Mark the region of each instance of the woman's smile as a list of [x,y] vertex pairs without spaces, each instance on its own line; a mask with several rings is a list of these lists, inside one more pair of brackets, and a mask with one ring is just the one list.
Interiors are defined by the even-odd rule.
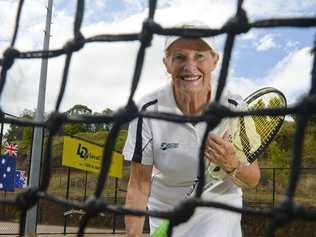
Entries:
[[183,75],[185,76],[180,76],[180,79],[184,81],[196,81],[201,79],[203,77],[201,76],[197,76],[187,75]]

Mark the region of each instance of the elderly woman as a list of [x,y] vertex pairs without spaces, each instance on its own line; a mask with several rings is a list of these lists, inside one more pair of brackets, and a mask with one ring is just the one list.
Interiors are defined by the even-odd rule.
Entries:
[[[131,168],[126,201],[126,207],[145,210],[170,210],[182,200],[186,198],[187,194],[191,191],[198,174],[198,168],[199,150],[202,138],[206,128],[206,123],[192,123],[178,124],[160,120],[148,119],[138,119],[130,123],[128,136],[123,152],[125,159],[131,161]],[[219,57],[210,38],[193,39],[176,37],[167,37],[165,45],[165,56],[162,61],[171,77],[170,83],[147,96],[141,100],[140,106],[141,110],[165,112],[181,115],[199,115],[205,110],[214,96],[212,89],[212,74],[218,63]],[[242,199],[241,184],[254,187],[259,183],[260,171],[257,162],[248,165],[240,163],[226,132],[221,134],[211,131],[208,136],[205,159],[219,166],[230,175],[220,184],[215,188],[211,190],[208,199],[234,205],[238,207],[242,207]],[[230,237],[241,236],[240,214],[217,209],[205,208],[200,208],[189,221],[174,228],[173,236],[207,236]],[[142,235],[144,217],[126,216],[126,228],[129,237]],[[223,104],[229,107],[236,108],[239,102],[233,95],[223,97]],[[150,218],[150,231],[152,234],[163,220],[157,218]],[[135,149],[136,136],[141,136],[143,146],[139,149]],[[201,24],[184,25],[185,27],[203,28]]]

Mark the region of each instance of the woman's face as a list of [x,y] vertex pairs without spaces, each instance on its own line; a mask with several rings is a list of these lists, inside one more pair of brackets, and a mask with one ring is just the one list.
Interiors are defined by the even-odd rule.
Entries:
[[186,94],[197,93],[209,93],[210,89],[211,77],[211,73],[215,68],[219,58],[217,54],[211,51],[211,50],[205,42],[200,39],[183,39],[181,38],[174,42],[169,48],[166,56],[163,61],[166,67],[167,71],[172,77],[172,82],[174,86],[176,93],[182,93]]

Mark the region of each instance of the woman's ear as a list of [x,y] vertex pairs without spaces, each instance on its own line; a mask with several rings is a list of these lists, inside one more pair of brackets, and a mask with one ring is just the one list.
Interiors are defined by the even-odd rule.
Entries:
[[217,53],[212,53],[213,60],[211,68],[212,70],[213,71],[216,67],[219,61],[219,54]]
[[170,72],[167,60],[169,60],[165,57],[167,56],[163,57],[163,64],[164,64],[166,69],[169,74],[170,74]]

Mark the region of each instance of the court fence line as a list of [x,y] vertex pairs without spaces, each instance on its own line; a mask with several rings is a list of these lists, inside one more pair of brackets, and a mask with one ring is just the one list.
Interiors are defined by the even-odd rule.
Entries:
[[[243,0],[238,0],[236,14],[232,17],[219,29],[190,29],[164,28],[153,19],[156,11],[157,0],[149,0],[148,18],[144,20],[141,32],[128,34],[101,34],[86,38],[81,32],[85,1],[79,0],[77,2],[73,28],[73,38],[66,43],[63,48],[46,51],[20,51],[15,47],[24,0],[19,0],[14,30],[9,47],[5,50],[0,62],[1,67],[0,94],[2,96],[7,77],[7,73],[17,59],[52,58],[64,55],[66,56],[60,89],[54,109],[47,120],[42,121],[26,120],[1,116],[0,122],[9,123],[22,126],[39,126],[48,130],[48,136],[43,165],[43,174],[39,187],[31,187],[11,200],[0,200],[0,204],[17,206],[21,211],[20,224],[20,236],[24,235],[25,213],[41,199],[61,205],[67,208],[83,209],[86,213],[81,220],[78,236],[83,236],[88,220],[102,212],[114,212],[122,215],[151,216],[169,219],[172,227],[188,220],[196,207],[200,206],[220,208],[244,214],[268,217],[272,219],[272,223],[267,230],[266,236],[274,236],[277,229],[286,223],[295,219],[316,220],[316,211],[307,210],[293,201],[300,176],[300,170],[302,162],[302,145],[308,118],[316,112],[316,65],[315,55],[316,39],[313,47],[314,56],[309,94],[300,102],[288,108],[267,109],[252,111],[232,111],[219,103],[220,98],[225,87],[232,52],[236,37],[240,34],[256,28],[295,27],[305,28],[316,26],[316,17],[273,18],[249,22],[246,11],[242,8]],[[116,205],[110,205],[100,198],[104,186],[106,181],[111,161],[111,156],[118,133],[122,125],[136,118],[149,118],[176,122],[178,123],[207,121],[208,125],[200,148],[199,165],[199,181],[195,197],[182,202],[173,211],[144,211],[131,209]],[[215,202],[200,199],[204,183],[203,169],[204,171],[203,153],[206,134],[218,124],[223,117],[235,117],[254,114],[259,115],[269,115],[273,116],[280,115],[297,114],[295,139],[291,163],[291,173],[288,187],[285,193],[283,202],[270,210],[259,210],[251,208],[238,208]],[[214,36],[226,33],[226,39],[222,64],[219,77],[219,81],[214,102],[210,104],[207,110],[203,115],[194,117],[154,112],[139,111],[134,102],[134,95],[138,86],[143,65],[146,49],[150,47],[153,35],[174,35],[186,37],[205,37]],[[93,116],[69,116],[64,113],[58,112],[65,92],[71,59],[74,53],[82,49],[87,43],[98,42],[120,42],[137,41],[141,43],[138,51],[128,101],[124,107],[109,115]],[[105,142],[101,173],[98,178],[95,193],[84,202],[73,202],[47,193],[51,175],[51,157],[53,137],[62,126],[68,123],[113,123],[108,138]],[[136,146],[140,145],[141,139],[137,137]],[[168,236],[172,235],[170,230]]]
[[[244,191],[244,198],[243,206],[259,209],[269,209],[277,206],[286,186],[287,178],[290,168],[286,167],[261,167],[262,179],[258,186],[254,189],[248,189]],[[40,203],[38,212],[39,216],[37,223],[37,234],[62,234],[64,235],[77,233],[75,227],[78,226],[79,220],[86,213],[80,209],[68,209],[64,210],[59,208],[52,203]],[[60,195],[61,190],[67,200],[79,200],[84,201],[89,195],[93,189],[91,185],[96,175],[92,173],[87,174],[87,172],[73,169],[70,173],[70,168],[65,167],[61,168],[53,168],[53,172],[52,179],[54,183],[54,187],[49,190]],[[120,234],[124,233],[124,225],[122,216],[115,215],[110,213],[99,213],[99,215],[92,220],[85,230],[85,234]],[[301,185],[296,197],[300,204],[305,206],[309,209],[316,210],[316,201],[313,201],[316,191],[316,167],[301,167],[301,173],[305,175],[301,180]],[[15,221],[18,216],[17,211],[2,206],[0,214],[0,235],[18,235],[18,229]],[[102,198],[109,203],[123,205],[127,184],[127,175],[123,179],[111,178],[111,181],[116,183],[111,193],[103,193]],[[267,220],[244,216],[242,218],[242,227],[244,236],[261,236],[263,233],[262,229],[266,224]],[[295,229],[287,236],[295,236],[300,233],[305,226],[297,224]],[[146,234],[149,231],[148,220],[147,218],[144,230]],[[6,199],[5,191],[1,196]],[[17,194],[10,193],[10,197]],[[54,214],[50,212],[54,209]],[[65,185],[67,190],[65,194]]]

